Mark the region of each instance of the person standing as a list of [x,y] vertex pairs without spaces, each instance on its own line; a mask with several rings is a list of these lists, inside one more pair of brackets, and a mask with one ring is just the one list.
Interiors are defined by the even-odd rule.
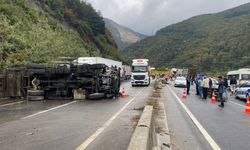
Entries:
[[199,82],[198,84],[199,80],[199,79],[198,75],[195,79],[195,82],[194,80],[196,87],[196,95],[200,95],[199,90]]
[[203,80],[202,77],[199,77],[198,81],[198,85],[200,98],[204,97],[203,96],[203,92],[202,85]]
[[199,77],[198,82],[198,86],[200,98],[204,97],[203,96],[202,84],[203,80],[202,77]]
[[222,107],[224,107],[224,102],[223,95],[225,88],[225,84],[223,79],[222,76],[220,76],[218,77],[219,81],[218,86],[219,84],[218,91],[218,97],[221,103],[221,104],[217,106]]
[[213,93],[214,92],[212,88],[213,86],[213,82],[211,77],[209,77],[209,91],[211,98]]
[[187,79],[186,77],[186,81],[187,91],[187,95],[191,94],[190,93],[190,88],[191,84],[189,76]]
[[224,83],[224,92],[226,100],[228,100],[228,97],[227,90],[229,86],[228,85],[228,79],[225,77],[223,77]]
[[209,86],[209,78],[208,78],[205,76],[203,81],[202,84],[203,95],[203,99],[207,99],[208,92]]
[[230,89],[232,94],[236,93],[235,92],[235,88],[236,88],[237,81],[234,75],[230,81]]

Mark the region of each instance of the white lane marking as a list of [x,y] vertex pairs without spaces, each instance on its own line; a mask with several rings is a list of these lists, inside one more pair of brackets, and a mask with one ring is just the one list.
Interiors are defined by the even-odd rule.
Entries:
[[229,102],[233,104],[237,105],[243,108],[245,108],[245,106],[241,104],[234,102],[230,100]]
[[25,119],[33,117],[47,112],[57,109],[70,105],[75,103],[78,101],[74,101],[61,105],[51,108],[47,110],[41,111],[31,115],[21,118],[21,119]]
[[21,101],[17,102],[9,103],[1,105],[0,106],[1,107],[3,107],[12,105],[19,104],[24,102],[26,101]]
[[89,137],[77,148],[75,149],[78,150],[85,150],[88,146],[90,144],[106,129],[113,121],[114,120],[119,116],[121,112],[127,108],[129,104],[135,100],[135,98],[146,88],[144,88],[138,92],[135,96],[136,97],[134,97],[125,105],[113,116],[98,129]]
[[180,104],[184,109],[191,119],[196,126],[200,131],[205,138],[208,142],[212,148],[214,150],[221,150],[221,149],[218,145],[212,138],[209,134],[205,129],[199,122],[196,118],[186,106],[180,99],[172,89],[168,86],[168,88],[178,101]]

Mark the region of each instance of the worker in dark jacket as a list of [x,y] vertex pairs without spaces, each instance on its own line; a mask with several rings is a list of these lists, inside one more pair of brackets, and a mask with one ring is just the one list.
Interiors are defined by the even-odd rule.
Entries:
[[189,77],[187,77],[186,80],[187,91],[187,95],[191,94],[190,93],[191,80],[190,82],[191,78]]
[[195,79],[195,82],[194,80],[196,87],[196,95],[200,95],[199,90],[199,85],[198,80],[199,82],[199,78],[198,75]]
[[237,83],[236,77],[234,75],[233,77],[230,81],[230,89],[232,94],[236,93],[235,92],[236,87]]
[[225,91],[225,84],[223,79],[222,76],[220,76],[218,77],[219,81],[218,86],[219,84],[218,91],[218,97],[221,103],[221,104],[217,106],[222,107],[224,107],[224,103],[223,94]]

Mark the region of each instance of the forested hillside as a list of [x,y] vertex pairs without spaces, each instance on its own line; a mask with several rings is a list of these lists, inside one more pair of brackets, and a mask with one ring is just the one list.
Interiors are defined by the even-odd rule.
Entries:
[[218,72],[245,67],[250,67],[250,4],[249,3],[239,7],[215,14],[210,14],[194,17],[179,23],[169,26],[158,31],[156,35],[145,39],[140,42],[133,45],[124,50],[123,53],[131,59],[134,58],[149,58],[152,64],[157,67],[165,66],[166,67],[196,67],[203,71]]
[[102,17],[93,9],[91,5],[85,3],[78,0],[0,0],[0,62],[1,67],[23,65],[30,63],[49,63],[60,57],[98,56],[111,57],[109,58],[119,59],[117,51],[117,47],[111,36],[111,33],[105,28],[105,24]]

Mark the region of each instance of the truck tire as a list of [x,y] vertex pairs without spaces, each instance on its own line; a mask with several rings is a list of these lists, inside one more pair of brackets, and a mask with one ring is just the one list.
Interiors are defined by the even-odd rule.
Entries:
[[27,66],[27,69],[44,69],[46,67],[42,64],[31,64]]
[[114,96],[114,94],[106,94],[106,98],[108,99],[112,99]]
[[89,94],[88,97],[88,99],[93,100],[105,98],[105,94],[103,93],[92,93],[94,94]]
[[27,93],[28,96],[44,96],[44,91],[42,90],[28,90]]
[[44,96],[28,96],[28,100],[31,101],[40,101],[44,100]]

